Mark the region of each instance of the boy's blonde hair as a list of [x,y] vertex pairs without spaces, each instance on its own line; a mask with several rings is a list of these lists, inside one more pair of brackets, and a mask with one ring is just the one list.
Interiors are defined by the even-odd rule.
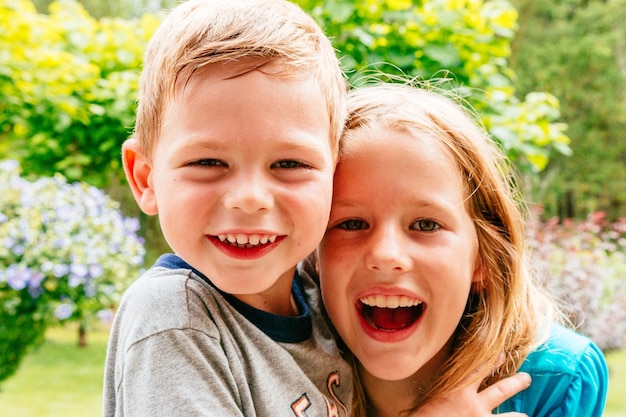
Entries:
[[[382,125],[388,129],[435,138],[453,157],[466,183],[465,206],[475,225],[479,244],[479,253],[485,270],[480,288],[473,288],[468,299],[465,313],[453,337],[453,347],[448,360],[439,374],[434,375],[423,395],[415,402],[415,410],[434,396],[449,392],[481,364],[499,370],[483,384],[489,384],[515,372],[530,352],[541,342],[543,317],[551,315],[551,303],[545,294],[533,283],[525,265],[525,221],[522,201],[513,183],[513,170],[505,155],[465,108],[443,95],[409,84],[384,83],[355,89],[348,96],[348,118],[342,141],[355,140],[373,125]],[[354,403],[359,409],[355,410],[355,416],[364,416],[365,398],[359,399],[358,389]],[[500,367],[496,363],[503,352],[507,358]]]
[[186,81],[197,70],[207,65],[218,63],[224,65],[237,60],[252,59],[260,62],[277,64],[281,71],[278,76],[314,76],[326,101],[331,125],[330,138],[331,144],[336,152],[345,117],[345,101],[346,83],[333,47],[317,23],[297,6],[285,0],[189,0],[174,9],[162,23],[150,41],[146,50],[140,82],[139,99],[134,136],[140,143],[145,154],[150,157],[154,145],[160,133],[166,107],[174,95],[177,83]]

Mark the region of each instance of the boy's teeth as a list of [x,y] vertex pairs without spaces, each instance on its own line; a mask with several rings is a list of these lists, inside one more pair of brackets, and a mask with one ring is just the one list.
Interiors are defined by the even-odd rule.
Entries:
[[405,296],[399,296],[393,295],[389,296],[381,295],[370,295],[359,300],[364,304],[372,307],[387,308],[410,307],[416,306],[422,303],[419,300]]
[[227,242],[234,245],[250,245],[255,246],[259,244],[265,244],[273,242],[277,239],[275,235],[264,235],[254,234],[250,235],[242,234],[223,234],[218,236],[219,240],[223,242]]

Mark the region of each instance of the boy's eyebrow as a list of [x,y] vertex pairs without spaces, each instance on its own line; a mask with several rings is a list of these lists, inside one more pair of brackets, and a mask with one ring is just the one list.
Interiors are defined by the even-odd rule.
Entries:
[[[309,152],[314,152],[318,153],[320,148],[313,143],[306,141],[301,141],[296,139],[288,138],[282,140],[275,145],[275,148],[284,151],[290,151],[292,150],[296,151],[305,150]],[[185,143],[183,147],[187,148],[192,147],[200,147],[212,150],[227,150],[231,141],[222,139],[214,139],[206,137],[192,140]]]

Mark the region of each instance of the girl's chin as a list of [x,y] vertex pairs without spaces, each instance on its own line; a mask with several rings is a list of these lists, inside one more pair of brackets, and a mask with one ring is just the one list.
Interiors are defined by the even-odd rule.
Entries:
[[359,362],[359,367],[362,378],[373,381],[382,382],[399,382],[411,379],[420,370],[420,365],[413,361],[408,361],[411,363],[396,361],[383,361],[376,363]]

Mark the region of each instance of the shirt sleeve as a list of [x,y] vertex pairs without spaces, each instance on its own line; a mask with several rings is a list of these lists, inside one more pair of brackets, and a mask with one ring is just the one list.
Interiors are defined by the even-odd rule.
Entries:
[[199,331],[191,329],[172,329],[155,335],[134,345],[127,353],[121,383],[117,388],[118,404],[124,408],[115,414],[122,416],[149,416],[153,417],[190,416],[216,417],[227,416],[243,416],[240,394],[235,377],[229,371],[229,365],[218,343]]
[[606,362],[602,353],[598,347],[592,343],[589,344],[582,354],[575,373],[569,385],[562,405],[559,410],[552,415],[556,417],[564,416],[597,417],[602,416],[604,408],[608,386],[608,370]]
[[526,413],[530,417],[602,417],[608,386],[608,368],[601,350],[588,338],[554,324],[548,341],[529,355],[520,370],[529,373],[532,379],[531,386],[503,403],[496,411],[502,413],[514,411]]

